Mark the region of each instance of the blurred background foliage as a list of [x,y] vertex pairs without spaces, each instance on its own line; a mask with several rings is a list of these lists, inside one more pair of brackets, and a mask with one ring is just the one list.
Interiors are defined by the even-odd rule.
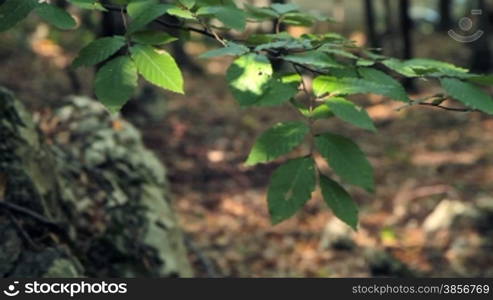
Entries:
[[[167,166],[176,208],[189,241],[190,256],[200,276],[493,276],[493,120],[479,113],[455,113],[419,108],[403,108],[383,97],[372,95],[351,98],[368,109],[379,130],[377,134],[362,132],[333,120],[320,124],[355,138],[369,156],[376,171],[377,193],[371,196],[358,190],[351,191],[361,207],[360,230],[352,232],[323,209],[320,194],[296,217],[276,227],[270,226],[265,201],[266,180],[278,164],[250,168],[243,164],[255,136],[280,119],[296,117],[292,111],[284,107],[274,110],[252,108],[241,111],[227,90],[224,74],[231,60],[227,57],[208,60],[197,59],[198,55],[214,47],[214,43],[192,34],[187,41],[168,45],[187,76],[185,96],[161,92],[147,85],[123,108],[123,116],[141,128],[146,143]],[[282,28],[294,36],[310,32],[336,32],[354,39],[358,45],[382,49],[382,53],[400,58],[423,57],[439,59],[483,73],[492,73],[493,0],[351,0],[294,0],[304,9],[332,17],[334,22],[310,28],[291,26]],[[72,70],[69,65],[79,50],[97,36],[117,35],[122,29],[119,14],[83,12],[73,7],[67,8],[80,22],[76,31],[62,31],[51,28],[33,16],[13,29],[0,35],[0,84],[16,92],[34,112],[43,132],[53,132],[56,124],[50,116],[60,99],[72,94],[92,96],[93,68]],[[434,82],[419,81],[405,83],[413,97],[440,91]],[[459,43],[447,35],[450,29],[467,36],[480,29],[486,33],[474,43]],[[252,24],[248,32],[272,32],[273,24]],[[473,28],[464,31],[458,24],[463,17],[471,17]],[[260,6],[269,5],[269,0],[256,0],[247,2]],[[482,9],[482,15],[471,16],[472,9]],[[66,1],[52,0],[63,6]]]

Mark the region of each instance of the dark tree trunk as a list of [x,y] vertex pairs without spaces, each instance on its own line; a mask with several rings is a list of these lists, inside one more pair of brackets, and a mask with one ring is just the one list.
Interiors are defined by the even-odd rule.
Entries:
[[[410,59],[413,55],[413,48],[412,35],[413,23],[411,19],[409,14],[410,8],[410,0],[400,0],[399,4],[399,13],[401,25],[402,43],[402,50],[401,57],[404,59]],[[411,90],[415,88],[411,79],[407,78],[403,80],[403,85],[407,88]]]
[[401,23],[402,45],[402,59],[410,59],[413,54],[412,31],[413,25],[412,21],[409,15],[410,5],[410,0],[400,0],[399,12]]
[[485,73],[490,71],[493,65],[493,60],[491,50],[490,41],[489,39],[491,35],[490,30],[492,28],[489,23],[488,17],[490,13],[489,7],[486,5],[486,1],[482,0],[477,0],[477,8],[482,10],[482,14],[474,21],[479,23],[478,30],[484,31],[484,35],[479,39],[471,44],[472,50],[471,69],[476,72]]
[[368,43],[371,47],[376,48],[377,48],[381,46],[378,34],[376,27],[376,22],[375,11],[373,5],[373,1],[371,0],[364,0],[365,16],[367,33],[368,39]]
[[452,23],[451,8],[452,0],[440,0],[439,3],[440,22],[438,28],[439,30],[443,31],[447,31],[451,29],[453,25]]
[[396,51],[398,48],[398,44],[396,38],[395,25],[393,15],[394,17],[393,4],[392,6],[393,1],[389,0],[383,0],[385,13],[385,31],[382,37],[382,42],[386,42],[382,46],[385,54],[394,57],[400,55]]

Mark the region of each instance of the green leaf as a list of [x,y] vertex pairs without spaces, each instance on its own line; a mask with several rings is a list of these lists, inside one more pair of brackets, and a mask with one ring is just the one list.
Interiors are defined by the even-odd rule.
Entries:
[[343,66],[338,62],[325,53],[317,51],[311,51],[301,54],[297,54],[287,55],[282,58],[286,61],[302,64],[310,65],[322,68],[342,68]]
[[148,45],[162,45],[170,43],[179,40],[175,37],[169,34],[164,32],[153,30],[143,30],[145,31],[141,31],[133,33],[131,37],[132,41],[138,43]]
[[196,1],[194,0],[179,0],[179,1],[182,5],[188,9],[190,9],[194,7],[196,3]]
[[268,191],[268,205],[272,223],[277,224],[293,216],[311,197],[311,195],[315,189],[316,182],[315,163],[311,157],[305,157],[291,160],[282,165],[273,173]]
[[250,105],[265,106],[277,106],[282,104],[289,100],[293,97],[298,93],[298,88],[299,82],[283,82],[282,79],[272,78],[265,86],[264,93],[258,98],[256,102]]
[[38,5],[38,0],[7,0],[2,4],[0,6],[0,32],[5,31],[9,29],[28,16],[31,11]]
[[183,79],[182,74],[174,59],[170,54],[163,50],[159,50],[147,45],[136,45],[131,48],[132,59],[135,61],[139,73],[148,81],[156,85],[174,92],[183,94]]
[[491,75],[483,75],[475,76],[467,79],[470,81],[470,82],[482,85],[491,86],[493,86],[493,74]]
[[334,48],[334,46],[330,44],[327,44],[322,46],[317,50],[330,54],[346,58],[355,59],[355,60],[359,58],[358,57],[352,53],[343,49],[338,48]]
[[169,9],[173,7],[172,5],[164,4],[156,4],[150,3],[143,7],[139,7],[139,9],[135,9],[135,17],[133,17],[133,20],[128,27],[128,33],[132,33],[142,28],[166,13]]
[[358,208],[356,204],[346,190],[336,182],[321,174],[320,179],[320,185],[323,197],[326,204],[330,207],[333,212],[335,216],[355,230],[357,229],[358,219]]
[[343,98],[334,97],[327,100],[326,103],[334,114],[341,119],[349,123],[361,128],[369,130],[375,132],[376,130],[372,120],[367,113],[366,110]]
[[460,80],[451,78],[445,78],[441,80],[442,86],[449,95],[455,99],[461,102],[467,106],[472,108],[477,109],[489,114],[493,114],[493,99],[486,92],[475,86],[469,83],[464,82]]
[[68,0],[68,1],[77,6],[84,9],[93,10],[106,11],[106,9],[100,4],[98,0]]
[[356,144],[349,139],[345,137],[329,133],[326,133],[316,137],[316,145],[318,150],[321,154],[328,162],[332,169],[344,180],[351,184],[359,186],[370,192],[374,192],[374,186],[373,171],[372,167],[366,158],[364,154]]
[[309,27],[313,26],[316,20],[316,18],[315,17],[305,13],[299,12],[292,12],[284,15],[281,19],[282,23],[295,26]]
[[291,38],[286,38],[288,39],[283,39],[266,43],[259,45],[255,48],[255,51],[261,51],[271,49],[281,49],[285,50],[296,49],[307,49],[312,47],[310,42],[306,40],[303,40]]
[[246,22],[246,13],[242,10],[233,5],[224,5],[222,6],[208,6],[202,7],[195,13],[198,15],[212,15],[220,21],[225,25],[233,29],[241,31],[245,30]]
[[97,72],[95,80],[95,92],[97,97],[110,111],[115,112],[119,111],[122,106],[128,101],[133,94],[136,87],[138,78],[137,69],[134,62],[127,56],[120,56],[108,62]]
[[299,10],[299,6],[297,4],[289,3],[285,4],[281,3],[275,3],[271,5],[271,8],[279,14],[283,15],[284,14],[295,11],[297,11]]
[[127,12],[129,16],[133,19],[134,19],[147,10],[152,9],[152,7],[158,4],[157,0],[134,0],[132,1],[127,6]]
[[255,104],[265,92],[266,86],[271,79],[273,71],[270,62],[266,56],[251,53],[242,56],[235,60],[228,70],[226,77],[229,83],[229,86],[234,96],[242,106],[249,106]]
[[334,116],[334,113],[327,104],[322,104],[318,106],[311,112],[307,116],[313,120],[326,119],[330,118]]
[[386,96],[394,100],[397,100],[405,102],[409,102],[410,100],[404,88],[397,80],[381,71],[373,68],[360,68],[358,71],[361,76],[365,79],[371,81],[384,85],[388,86],[388,92],[382,93],[382,95]]
[[356,66],[361,67],[369,67],[375,65],[375,61],[366,59],[358,59],[356,63]]
[[201,58],[211,58],[215,57],[228,55],[233,56],[239,56],[249,52],[249,48],[243,45],[234,43],[233,42],[229,42],[227,46],[222,48],[212,50],[204,53],[199,56]]
[[220,7],[216,10],[215,15],[217,19],[221,21],[224,25],[240,31],[244,31],[246,24],[246,15],[244,11],[234,7],[230,7],[224,6],[225,7]]
[[178,7],[172,7],[167,10],[167,14],[175,16],[180,18],[189,19],[196,19],[193,14],[189,10]]
[[119,50],[125,45],[125,38],[121,36],[114,36],[112,37],[106,37],[95,40],[81,50],[78,56],[74,61],[72,65],[73,67],[86,66],[90,66],[101,62],[105,60],[114,54]]
[[42,3],[36,7],[36,13],[43,19],[47,22],[60,29],[66,30],[74,28],[76,26],[76,22],[72,16],[64,10],[54,5],[51,5],[46,3]]
[[407,77],[415,77],[426,76],[435,77],[448,76],[462,78],[466,78],[470,76],[467,69],[461,68],[448,63],[429,59],[422,59],[419,58],[415,59],[411,59],[406,61],[402,61],[397,59],[388,59],[383,61],[383,64],[389,68]]
[[326,94],[330,94],[332,96],[342,95],[363,94],[371,93],[385,96],[397,100],[403,101],[403,96],[396,92],[396,86],[370,81],[365,79],[351,78],[339,78],[327,76],[318,76],[313,82],[313,89],[317,97],[320,97]]
[[279,17],[279,14],[274,11],[270,8],[256,7],[247,3],[244,3],[244,6],[248,14],[248,16],[259,20],[264,20],[271,19]]
[[277,159],[277,158],[290,152],[302,143],[309,130],[306,124],[299,122],[288,122],[286,123],[279,123],[262,134],[257,140],[251,151],[245,165],[251,166],[260,163],[265,163]]

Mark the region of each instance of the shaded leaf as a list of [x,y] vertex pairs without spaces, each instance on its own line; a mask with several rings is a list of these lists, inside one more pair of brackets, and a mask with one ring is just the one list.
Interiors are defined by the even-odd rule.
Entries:
[[493,86],[493,75],[480,75],[469,78],[467,80],[473,83],[489,86]]
[[95,92],[98,99],[112,112],[117,112],[130,98],[133,94],[136,87],[138,78],[137,69],[134,62],[127,56],[120,56],[108,62],[97,72],[95,80]]
[[299,122],[289,122],[285,123],[280,123],[271,128],[263,133],[257,140],[251,151],[245,165],[252,165],[269,162],[278,158],[290,152],[302,143],[309,130],[306,124]]
[[409,102],[410,100],[404,88],[399,81],[379,70],[372,68],[361,68],[357,70],[364,79],[375,82],[379,84],[385,85],[388,87],[388,91],[381,95],[386,96],[394,100],[397,100],[405,102]]
[[79,7],[84,9],[93,10],[106,11],[106,10],[101,4],[98,0],[67,0],[70,2]]
[[374,191],[373,169],[364,154],[356,144],[348,138],[330,133],[326,133],[316,137],[316,145],[318,150],[321,154],[328,162],[332,169],[344,180],[351,184],[359,186],[370,192]]
[[167,14],[182,18],[187,19],[196,19],[192,13],[189,10],[178,7],[172,7],[167,10]]
[[133,20],[128,27],[128,33],[132,33],[142,28],[166,13],[169,9],[173,7],[172,5],[164,4],[155,4],[151,3],[143,7],[139,7],[139,9],[136,9],[134,13],[137,14],[133,18]]
[[112,37],[106,37],[95,40],[81,50],[78,56],[72,64],[73,67],[86,66],[90,66],[101,62],[105,60],[115,53],[125,45],[125,38],[121,36],[114,36]]
[[196,3],[196,1],[194,0],[179,0],[179,1],[182,5],[188,9],[190,9],[194,7]]
[[358,208],[356,204],[352,199],[348,192],[341,186],[338,183],[323,175],[320,175],[320,185],[323,197],[326,204],[330,207],[333,212],[335,216],[355,230],[357,229],[358,219]]
[[141,31],[133,33],[131,37],[132,41],[142,44],[151,45],[162,45],[170,43],[179,40],[175,37],[169,34],[164,32],[153,30],[144,30],[146,31]]
[[286,14],[286,13],[295,11],[299,10],[299,6],[297,4],[289,3],[273,3],[271,6],[272,9],[279,14]]
[[489,114],[493,114],[493,98],[484,91],[478,87],[466,82],[457,79],[449,78],[445,78],[441,80],[442,86],[449,95],[455,99],[461,102],[470,108],[477,109]]
[[273,173],[268,191],[268,205],[272,223],[277,224],[293,216],[311,197],[311,195],[315,189],[316,182],[315,163],[311,157],[308,157],[291,160],[282,165]]
[[448,63],[429,59],[416,58],[404,61],[396,59],[388,59],[383,61],[383,64],[389,68],[407,77],[414,77],[427,76],[434,77],[447,76],[451,76],[461,78],[469,77],[468,70]]
[[327,76],[318,76],[313,82],[313,88],[316,95],[320,97],[326,94],[329,94],[333,96],[341,95],[364,94],[371,93],[386,96],[395,100],[399,100],[403,101],[403,95],[399,92],[395,86],[364,79],[343,77],[345,78],[339,78]]
[[36,7],[36,13],[43,19],[47,22],[60,29],[66,30],[74,28],[76,26],[76,22],[72,16],[64,10],[54,5],[51,5],[46,3],[42,3]]
[[28,16],[31,11],[38,5],[38,0],[7,0],[2,4],[0,6],[0,32],[5,31],[9,29]]
[[244,54],[250,51],[249,48],[243,45],[230,42],[227,47],[225,47],[208,51],[204,53],[199,56],[201,58],[211,58],[215,57],[228,55],[233,56],[239,56]]
[[298,88],[299,82],[292,82],[288,83],[281,80],[283,79],[272,78],[265,86],[264,92],[257,100],[257,101],[251,105],[266,106],[277,106],[282,104],[288,101],[298,93]]
[[326,103],[331,110],[336,116],[345,121],[355,126],[375,132],[376,130],[372,120],[369,116],[365,109],[357,106],[353,103],[343,98],[334,97],[327,100]]
[[343,66],[338,62],[325,53],[317,51],[311,51],[301,54],[297,54],[287,55],[282,58],[285,60],[291,62],[302,64],[310,65],[322,68],[342,68]]

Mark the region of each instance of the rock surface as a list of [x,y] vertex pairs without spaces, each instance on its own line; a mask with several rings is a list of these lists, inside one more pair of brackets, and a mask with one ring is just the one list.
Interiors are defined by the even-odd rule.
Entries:
[[0,277],[77,277],[81,276],[98,277],[145,277],[192,276],[192,271],[188,262],[181,232],[171,206],[164,168],[156,157],[143,146],[140,134],[131,124],[109,115],[101,105],[89,99],[77,97],[65,100],[49,121],[54,129],[45,137],[33,123],[32,118],[10,92],[0,89]]

